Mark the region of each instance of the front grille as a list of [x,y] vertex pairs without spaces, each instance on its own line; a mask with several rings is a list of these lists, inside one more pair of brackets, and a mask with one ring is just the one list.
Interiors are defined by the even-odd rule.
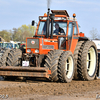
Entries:
[[39,39],[27,39],[27,48],[39,48]]

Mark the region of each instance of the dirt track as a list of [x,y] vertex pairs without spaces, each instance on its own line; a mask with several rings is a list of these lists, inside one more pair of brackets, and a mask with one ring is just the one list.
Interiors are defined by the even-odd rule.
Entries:
[[17,81],[0,81],[0,95],[6,95],[10,96],[5,100],[62,100],[60,99],[65,100],[96,100],[96,95],[99,94],[100,94],[100,80],[88,81],[74,81],[74,80],[70,83],[62,83],[46,82],[45,80],[39,81],[37,80],[33,81],[28,80],[23,82]]

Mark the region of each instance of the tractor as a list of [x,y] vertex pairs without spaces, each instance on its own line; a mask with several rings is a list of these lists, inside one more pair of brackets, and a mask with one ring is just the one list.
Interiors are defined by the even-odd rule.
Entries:
[[[48,9],[47,15],[45,12],[44,16],[39,16],[39,22],[38,22],[36,31],[35,36],[26,38],[26,51],[24,52],[18,49],[14,49],[8,50],[4,53],[0,63],[0,76],[8,77],[12,77],[16,78],[17,77],[31,77],[46,78],[50,80],[50,81],[59,82],[71,82],[73,78],[74,79],[86,80],[87,81],[93,80],[97,77],[99,76],[98,57],[98,53],[97,48],[94,42],[90,41],[87,37],[85,37],[84,33],[80,32],[79,33],[79,28],[75,13],[74,13],[72,18],[71,18],[66,10],[52,10]],[[36,21],[32,21],[32,25],[34,25]],[[58,25],[58,29],[56,29],[56,25]]]

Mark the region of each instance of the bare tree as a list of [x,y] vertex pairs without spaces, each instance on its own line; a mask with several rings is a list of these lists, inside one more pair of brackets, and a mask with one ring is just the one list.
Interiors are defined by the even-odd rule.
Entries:
[[89,38],[93,39],[97,39],[98,37],[98,32],[96,28],[92,28],[92,30],[90,30],[90,33],[91,37]]
[[100,34],[98,34],[98,38],[100,39]]

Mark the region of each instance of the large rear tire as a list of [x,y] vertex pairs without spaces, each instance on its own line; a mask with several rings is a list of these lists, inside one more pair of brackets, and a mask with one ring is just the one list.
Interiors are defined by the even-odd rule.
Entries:
[[[20,49],[14,49],[14,53],[12,52],[13,57],[12,66],[17,66],[21,65],[22,52]],[[23,77],[19,77],[15,76],[17,77],[10,77],[9,80],[10,78],[14,80],[16,79],[23,80],[25,78]]]
[[[6,51],[3,56],[5,58],[1,59],[3,60],[2,66],[19,66],[21,62],[19,64],[19,58],[23,57],[22,56],[22,54],[21,50],[17,49],[9,49],[11,50],[6,50]],[[11,76],[5,76],[5,79],[8,80],[14,80],[19,77]]]
[[7,60],[8,54],[10,51],[8,48],[3,54],[0,61],[2,67],[3,66],[7,66]]
[[72,54],[73,53],[69,51],[65,51],[65,53],[64,51],[60,58],[59,65],[59,78],[61,82],[71,82],[73,78],[74,74],[74,70],[75,72],[74,67],[74,59]]
[[84,46],[83,51],[81,57],[78,62],[80,63],[78,64],[82,66],[78,66],[80,67],[80,71],[79,69],[80,72],[79,72],[81,76],[81,77],[82,80],[86,80],[91,81],[89,80],[94,80],[95,77],[97,72],[98,60],[98,56],[97,49],[95,43],[91,41],[87,41]]
[[14,54],[13,62],[12,66],[17,66],[21,65],[22,53],[23,52],[19,49],[15,49]]
[[21,65],[21,60],[20,60],[22,57],[22,51],[19,49],[11,49],[10,51],[9,49],[7,53],[6,51],[6,61],[3,62],[7,63],[6,66],[17,66]]
[[81,56],[82,51],[85,43],[85,41],[79,41],[76,46],[75,50],[74,51],[74,61],[75,65],[74,63],[75,68],[74,79],[80,79],[80,77],[78,73],[78,58],[82,57]]
[[[3,54],[1,58],[0,65],[5,67],[6,66],[11,66],[12,64],[13,59],[13,55],[14,51],[11,49],[7,49]],[[12,80],[15,79],[10,76],[3,76],[5,80],[9,80],[10,79]]]
[[12,50],[9,50],[7,58],[7,66],[12,66],[13,65],[14,53],[15,53],[14,49],[10,49]]

